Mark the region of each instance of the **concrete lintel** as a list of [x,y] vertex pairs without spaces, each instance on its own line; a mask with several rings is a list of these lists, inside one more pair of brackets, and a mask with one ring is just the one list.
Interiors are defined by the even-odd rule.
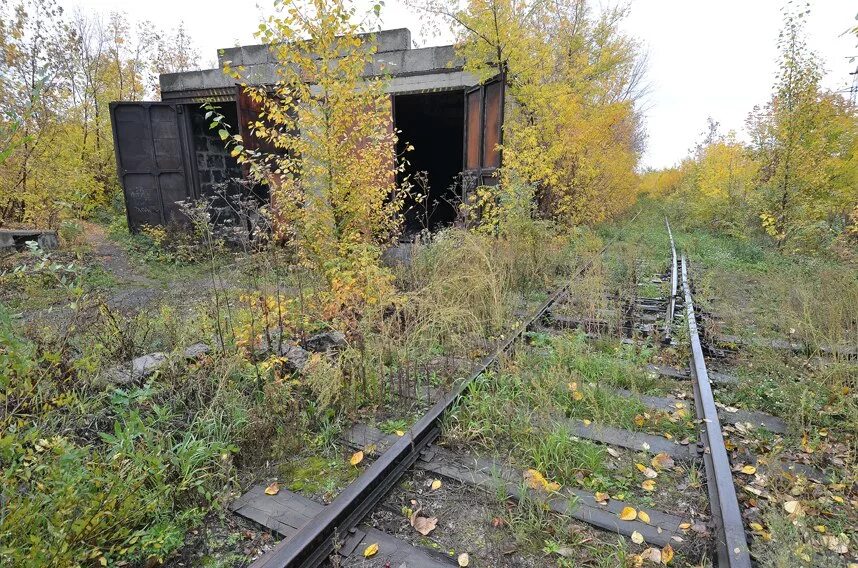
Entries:
[[456,71],[451,73],[436,73],[398,77],[393,77],[387,85],[386,92],[393,94],[406,94],[433,91],[445,91],[469,88],[477,84],[479,80],[473,75],[463,71]]
[[[230,61],[233,66],[244,65],[253,65],[273,62],[268,45],[264,44],[253,44],[255,45],[237,46],[218,49],[218,65],[222,68],[224,61]],[[367,37],[374,34],[377,47],[376,52],[380,54],[387,52],[409,50],[411,46],[411,32],[406,28],[397,28],[399,29],[384,30],[367,34],[361,34],[361,37]]]

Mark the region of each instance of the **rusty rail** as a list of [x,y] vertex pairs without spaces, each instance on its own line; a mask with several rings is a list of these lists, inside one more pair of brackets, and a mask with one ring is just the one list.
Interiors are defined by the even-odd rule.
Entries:
[[691,347],[691,358],[690,365],[694,380],[695,404],[698,418],[701,423],[700,433],[704,447],[703,453],[711,511],[716,528],[718,567],[723,568],[751,568],[751,561],[739,504],[735,489],[729,460],[712,391],[699,335],[685,256],[682,256],[682,281]]

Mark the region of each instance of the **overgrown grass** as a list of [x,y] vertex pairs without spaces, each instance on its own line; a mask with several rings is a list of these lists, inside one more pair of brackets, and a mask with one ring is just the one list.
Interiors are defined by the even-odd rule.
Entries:
[[854,386],[858,383],[858,365],[847,361],[821,361],[816,365],[812,365],[804,358],[765,349],[745,350],[739,357],[732,372],[738,377],[738,382],[718,390],[718,399],[725,404],[757,410],[781,417],[791,425],[794,433],[813,432],[825,429],[835,432],[846,439],[854,439],[858,432],[858,408],[853,393]]
[[67,299],[70,285],[78,288],[77,293],[105,292],[116,286],[116,280],[113,275],[106,272],[101,266],[85,261],[83,254],[72,252],[44,251],[36,246],[23,253],[11,255],[0,260],[0,302],[12,311],[19,312],[46,309]]
[[[385,429],[404,430],[410,417],[403,413],[394,384],[404,374],[436,386],[451,378],[435,365],[438,358],[468,363],[509,327],[515,310],[554,287],[588,249],[575,249],[549,226],[534,222],[519,226],[499,239],[451,229],[417,252],[415,262],[399,270],[400,300],[367,311],[341,351],[313,357],[302,376],[286,371],[274,347],[338,325],[319,308],[319,278],[289,264],[288,252],[267,246],[225,249],[205,222],[196,227],[204,247],[167,242],[168,234],[121,238],[131,251],[167,279],[210,276],[213,284],[193,300],[145,307],[138,313],[118,312],[101,301],[80,273],[48,265],[46,276],[65,278],[57,288],[55,300],[69,309],[57,330],[26,331],[4,315],[0,332],[0,366],[4,406],[0,452],[3,470],[0,560],[13,565],[154,562],[166,558],[182,544],[184,533],[224,499],[237,480],[276,475],[285,486],[318,496],[333,497],[356,473],[339,453],[335,442],[347,414],[360,411],[364,417],[387,403]],[[171,362],[146,381],[119,387],[101,379],[108,367],[155,350],[170,354]],[[212,343],[213,351],[203,362],[184,362],[180,350],[201,339]],[[224,258],[238,262],[229,282],[224,282]],[[32,284],[41,291],[47,285],[42,276]]]
[[[144,384],[104,388],[94,381],[98,357],[79,352],[61,336],[36,343],[19,335],[5,315],[0,322],[0,362],[4,407],[0,445],[2,501],[0,558],[12,565],[67,565],[162,558],[182,543],[186,529],[200,520],[231,478],[233,456],[249,418],[252,396],[242,363],[232,360],[206,361],[188,366],[178,362]],[[101,327],[93,321],[92,332]]]
[[[552,337],[537,333],[530,347],[520,348],[499,373],[482,377],[473,383],[457,411],[449,418],[445,432],[455,443],[510,457],[521,468],[535,468],[556,482],[594,490],[620,493],[636,487],[639,482],[633,461],[610,463],[604,446],[573,437],[565,420],[569,417],[577,417],[599,424],[693,440],[694,429],[688,409],[681,415],[652,410],[633,398],[619,394],[611,380],[626,386],[638,386],[627,380],[629,376],[639,376],[646,386],[654,387],[656,380],[630,362],[641,364],[646,360],[642,353],[627,345],[626,360],[617,354],[604,369],[624,369],[614,375],[600,373],[598,350],[594,362],[591,349],[579,333]],[[578,368],[591,372],[584,384]]]
[[631,390],[647,394],[659,394],[663,393],[659,379],[643,369],[655,352],[651,347],[625,344],[615,339],[605,338],[590,341],[583,333],[569,333],[561,335],[551,335],[535,333],[529,335],[534,346],[546,348],[536,352],[542,355],[533,357],[527,364],[537,367],[555,365],[564,369],[573,379],[580,380],[582,384],[591,383]]
[[106,227],[109,238],[127,251],[132,262],[151,279],[164,283],[202,278],[208,275],[213,264],[221,271],[233,263],[242,260],[235,250],[225,249],[223,239],[213,238],[211,247],[194,232],[189,232],[187,227],[175,226],[162,227],[158,226],[144,227],[140,232],[133,234],[129,232],[127,221],[124,215],[117,215],[110,220]]
[[527,309],[557,285],[558,281],[589,253],[592,247],[572,248],[567,238],[557,233],[547,224],[532,222],[517,227],[516,232],[496,238],[457,229],[442,231],[427,245],[414,245],[412,263],[397,267],[397,281],[402,295],[395,305],[368,316],[360,324],[360,341],[339,356],[344,375],[358,377],[363,392],[353,394],[353,400],[359,402],[389,402],[403,390],[413,392],[422,385],[448,381],[454,377],[441,377],[431,369],[444,366],[459,367],[464,374],[474,359],[485,354],[514,321],[517,309]]

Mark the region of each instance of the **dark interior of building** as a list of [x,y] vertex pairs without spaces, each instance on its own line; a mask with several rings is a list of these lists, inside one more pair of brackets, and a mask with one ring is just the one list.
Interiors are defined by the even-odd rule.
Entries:
[[409,164],[403,175],[409,175],[416,193],[428,192],[427,198],[421,201],[412,198],[405,202],[405,234],[413,234],[425,229],[433,231],[453,223],[456,217],[459,195],[459,174],[462,170],[463,158],[464,112],[463,91],[455,91],[397,95],[394,99],[395,127],[400,131],[397,154],[401,156],[409,143],[415,149],[404,154]]

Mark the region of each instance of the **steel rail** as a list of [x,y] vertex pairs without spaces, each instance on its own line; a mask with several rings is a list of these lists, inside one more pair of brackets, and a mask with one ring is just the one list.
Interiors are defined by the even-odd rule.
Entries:
[[665,216],[665,223],[667,228],[672,256],[671,273],[671,289],[666,316],[665,329],[665,339],[669,341],[672,326],[675,314],[675,310],[678,287],[678,262],[674,239],[668,219]]
[[601,250],[570,276],[570,281],[553,293],[545,303],[524,323],[518,327],[489,355],[484,357],[469,377],[459,382],[401,437],[315,517],[290,538],[281,542],[272,550],[252,563],[250,568],[311,568],[319,565],[335,550],[337,541],[342,540],[384,496],[418,458],[421,452],[438,437],[442,418],[457,402],[471,383],[484,373],[529,329],[556,303],[567,295],[573,280],[588,270],[592,265],[608,248],[610,241]]
[[685,256],[682,255],[682,281],[691,347],[690,367],[694,378],[695,404],[698,418],[702,424],[700,431],[704,448],[704,463],[707,475],[707,487],[712,515],[716,528],[718,566],[722,568],[751,568],[751,561],[742,518],[725,444],[706,366],[698,330]]

